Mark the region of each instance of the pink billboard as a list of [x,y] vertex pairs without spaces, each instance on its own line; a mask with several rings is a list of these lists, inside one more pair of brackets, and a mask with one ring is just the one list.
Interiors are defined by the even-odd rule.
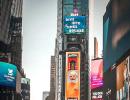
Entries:
[[103,86],[103,59],[95,59],[91,61],[91,89],[93,89],[97,88],[101,86]]

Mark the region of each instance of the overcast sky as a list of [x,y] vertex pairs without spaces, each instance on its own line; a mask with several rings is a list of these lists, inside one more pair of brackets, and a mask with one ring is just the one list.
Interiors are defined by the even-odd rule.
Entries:
[[[25,71],[27,77],[31,79],[31,100],[42,100],[42,92],[45,91],[49,91],[50,87],[50,59],[51,55],[54,55],[55,39],[57,31],[57,0],[24,0],[23,7],[23,67]],[[104,13],[106,4],[110,0],[92,0],[90,1],[95,1],[94,8],[94,18],[94,25],[93,23],[94,28],[90,29],[92,30],[90,34],[92,40],[90,42],[92,46],[93,44],[93,36],[98,36],[98,40],[102,40],[102,17]],[[101,41],[99,41],[99,45],[101,45]]]

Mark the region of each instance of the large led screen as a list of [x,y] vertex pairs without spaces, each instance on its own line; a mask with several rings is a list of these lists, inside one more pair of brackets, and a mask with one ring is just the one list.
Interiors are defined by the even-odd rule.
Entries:
[[80,34],[85,32],[86,26],[86,16],[64,16],[64,33],[67,34]]
[[17,70],[15,65],[3,62],[0,62],[0,85],[3,86],[7,86],[15,88],[16,86],[16,78]]
[[112,3],[107,9],[106,13],[107,13],[104,19],[104,26],[103,26],[104,31],[103,35],[104,34],[103,41],[104,39],[103,43],[104,51],[103,49],[104,55],[103,53],[104,59],[104,71],[107,71],[109,68],[110,67],[117,62],[119,62],[117,61],[126,54],[127,54],[127,53],[130,49],[130,43],[129,45],[130,41],[130,0],[120,0],[122,1],[112,2]]
[[65,79],[65,100],[80,100],[80,52],[66,52],[66,64]]
[[93,89],[103,86],[103,59],[98,59],[96,60],[92,60],[91,63],[91,89]]
[[127,59],[125,60],[118,65],[116,69],[116,84],[117,96],[117,100],[128,100],[129,96],[128,93],[130,86],[129,88],[130,84],[129,77],[129,73],[130,73],[128,69],[129,69],[128,66],[129,68],[128,61]]

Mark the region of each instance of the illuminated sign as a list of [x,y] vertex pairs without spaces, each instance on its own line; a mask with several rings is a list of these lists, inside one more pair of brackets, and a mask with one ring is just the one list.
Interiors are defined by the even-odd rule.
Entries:
[[67,34],[80,34],[84,32],[85,32],[86,26],[86,17],[84,16],[64,16],[64,33]]
[[65,80],[65,100],[80,100],[80,52],[66,52],[66,65]]
[[[118,63],[119,60],[130,51],[130,20],[130,0],[126,0],[128,1],[126,2],[123,0],[119,1],[121,2],[111,2],[110,5],[112,5],[107,8],[110,10],[107,10],[105,15],[104,16],[103,33],[103,49],[104,65],[104,72],[106,72],[111,67],[115,64]],[[112,9],[116,6],[114,5],[118,6],[116,8],[116,10]],[[117,16],[115,15],[118,14]],[[112,17],[115,16],[117,17]]]
[[95,60],[92,60],[91,65],[91,89],[94,89],[98,87],[103,86],[103,59],[99,59]]
[[101,91],[99,92],[92,92],[92,100],[103,100],[103,92]]
[[3,62],[0,62],[0,85],[3,86],[7,86],[15,88],[16,86],[16,78],[17,70],[15,65]]

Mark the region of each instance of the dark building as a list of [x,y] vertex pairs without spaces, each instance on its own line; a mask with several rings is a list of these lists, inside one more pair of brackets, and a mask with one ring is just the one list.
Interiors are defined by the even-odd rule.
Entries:
[[11,36],[10,46],[11,56],[11,63],[15,64],[18,68],[18,70],[20,70],[22,59],[22,8],[23,0],[13,0],[12,3],[10,20],[10,24],[9,33]]
[[1,96],[0,98],[4,98],[1,100],[21,100],[21,77],[25,77],[24,72],[22,68],[21,61],[22,63],[22,8],[23,0],[1,0],[0,7],[0,41],[0,61],[2,62],[6,62],[11,63],[17,66],[16,86],[16,89],[4,86],[0,86]]
[[[5,62],[5,58],[7,58],[6,62],[9,62],[15,64],[18,68],[20,72],[21,63],[22,59],[21,60],[22,56],[22,8],[23,0],[2,0],[0,6],[1,4],[0,8],[1,7],[0,11],[1,15],[0,20],[1,23],[0,24],[0,54],[1,61],[4,60]],[[2,58],[3,56],[3,60]]]
[[[6,48],[5,48],[10,41],[9,42],[10,37],[9,33],[8,30],[9,32],[10,20],[11,8],[12,4],[12,0],[2,0],[0,6],[0,16],[1,14],[0,19],[0,51],[1,51],[5,52],[6,50]],[[2,48],[3,46],[3,50]]]
[[[79,97],[77,98],[81,100],[85,100],[89,99],[89,77],[88,52],[88,46],[89,26],[88,28],[89,17],[88,0],[58,0],[58,13],[57,18],[58,20],[57,25],[57,29],[56,48],[55,52],[56,62],[56,96],[55,100],[67,100],[71,99],[78,100],[75,98]],[[73,71],[77,72],[79,78],[78,83],[81,85],[78,85],[78,89],[79,93],[77,96],[78,97],[67,97],[67,92],[66,94],[67,89],[67,85],[66,85],[69,80],[67,79],[68,75],[66,71],[67,65],[66,61],[68,59],[66,55],[74,52],[74,54],[77,53],[80,58],[76,58],[74,59],[79,59],[81,60],[77,63],[80,63],[78,71],[77,69],[73,70]]]
[[[130,1],[128,0],[110,0],[110,1],[107,6],[106,11],[103,18],[103,50],[104,68],[104,90],[105,94],[107,92],[106,96],[103,98],[107,98],[108,92],[110,96],[110,94],[111,92],[111,99],[114,100],[116,99],[121,100],[126,100],[130,98],[129,93],[129,87],[130,83],[129,78],[130,77],[129,68],[130,67],[128,63],[124,64],[124,61],[128,59],[130,54],[130,45],[127,43],[130,43]],[[109,80],[113,81],[111,83],[109,82],[108,84],[108,80]],[[108,77],[109,75],[109,79]],[[120,83],[119,81],[120,79]],[[127,87],[126,85],[127,83]],[[109,92],[108,90],[109,88]],[[129,63],[129,60],[128,61]]]
[[12,0],[2,0],[0,4],[0,60],[3,61],[8,62],[8,60],[9,56],[7,52],[9,51],[8,48],[10,42],[11,36],[9,33],[10,21],[11,10],[12,4]]

